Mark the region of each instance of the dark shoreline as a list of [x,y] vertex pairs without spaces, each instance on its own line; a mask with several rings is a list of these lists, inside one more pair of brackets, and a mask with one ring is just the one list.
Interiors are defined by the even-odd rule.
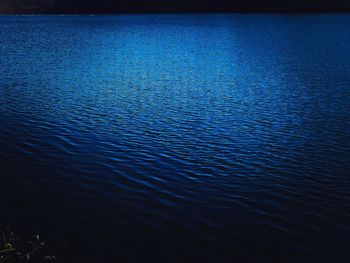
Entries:
[[192,15],[190,14],[198,15],[202,15],[229,14],[265,14],[288,15],[305,15],[309,14],[311,15],[334,14],[350,14],[350,9],[345,11],[297,11],[293,12],[275,11],[264,12],[254,11],[246,11],[224,12],[182,12],[171,11],[163,12],[106,12],[63,12],[48,11],[36,12],[24,11],[16,12],[12,12],[0,11],[0,16],[3,15],[144,15],[155,15],[159,14],[160,15],[165,14]]
[[278,3],[271,0],[265,0],[255,1],[257,0],[238,1],[231,3],[221,0],[212,1],[206,0],[188,0],[185,2],[181,0],[157,0],[147,3],[137,0],[122,1],[118,3],[113,3],[108,0],[92,1],[94,0],[84,2],[78,1],[72,3],[65,0],[52,0],[45,3],[47,4],[39,4],[36,0],[19,0],[19,3],[23,2],[23,4],[2,3],[0,2],[0,14],[159,14],[163,13],[178,14],[182,13],[186,14],[217,13],[279,13],[283,14],[310,13],[345,13],[350,12],[350,3],[343,0],[322,0],[314,2],[306,0],[290,2],[286,0]]
[[252,13],[281,13],[285,14],[306,13],[343,13],[350,12],[350,1],[346,0],[282,0],[278,1],[274,0],[238,0],[234,1],[220,0],[156,0],[152,1],[140,0],[121,0],[117,1],[107,0],[77,0],[73,1],[65,0],[18,0],[14,1],[10,0],[0,0],[0,14],[97,14],[147,14],[170,13]]

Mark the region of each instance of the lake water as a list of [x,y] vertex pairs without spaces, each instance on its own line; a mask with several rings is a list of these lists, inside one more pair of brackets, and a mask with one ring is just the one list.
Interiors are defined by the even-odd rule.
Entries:
[[0,16],[0,174],[1,226],[9,225],[24,235],[39,233],[60,262],[349,262],[350,246],[350,15],[150,15],[126,16]]

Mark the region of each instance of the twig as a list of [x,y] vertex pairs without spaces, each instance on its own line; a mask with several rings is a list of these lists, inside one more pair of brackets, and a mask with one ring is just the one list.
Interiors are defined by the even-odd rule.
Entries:
[[1,228],[0,229],[0,230],[2,234],[4,241],[4,245],[8,244],[7,243],[7,240],[5,235]]
[[37,246],[31,251],[25,254],[21,257],[19,257],[19,259],[23,259],[34,254],[37,250],[41,248],[41,245],[40,244]]

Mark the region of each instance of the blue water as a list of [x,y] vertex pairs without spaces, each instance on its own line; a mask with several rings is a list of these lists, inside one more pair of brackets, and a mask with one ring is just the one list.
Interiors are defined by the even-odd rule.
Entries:
[[349,262],[350,249],[350,15],[150,15],[146,16],[0,16],[0,175],[1,225],[9,225],[24,234],[40,233],[52,253],[62,262]]

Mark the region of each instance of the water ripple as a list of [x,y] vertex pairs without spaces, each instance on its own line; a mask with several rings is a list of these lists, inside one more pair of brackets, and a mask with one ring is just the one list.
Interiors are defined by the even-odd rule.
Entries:
[[[0,198],[6,201],[2,209],[5,221],[20,225],[31,232],[36,226],[60,252],[63,244],[70,244],[79,255],[91,250],[91,256],[86,261],[112,262],[116,257],[128,262],[144,260],[183,262],[272,262],[341,262],[350,257],[347,247],[350,234],[350,164],[350,57],[349,15],[299,16],[247,15],[183,16],[165,15],[161,16],[76,16],[0,17],[0,161],[1,175]],[[61,254],[66,262],[79,262],[75,258]]]

